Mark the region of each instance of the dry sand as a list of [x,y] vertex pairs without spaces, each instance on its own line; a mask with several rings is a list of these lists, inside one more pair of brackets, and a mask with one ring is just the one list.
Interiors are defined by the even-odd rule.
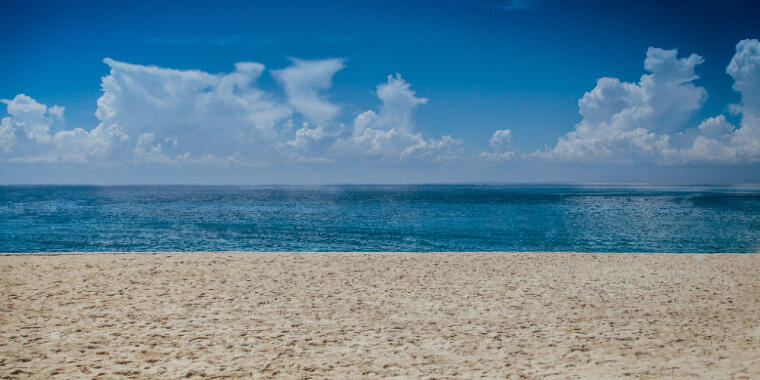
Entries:
[[0,378],[114,378],[199,378],[228,377],[251,378],[588,378],[760,378],[760,255],[506,254],[476,253],[299,254],[277,253],[176,253],[172,254],[109,254],[0,257]]

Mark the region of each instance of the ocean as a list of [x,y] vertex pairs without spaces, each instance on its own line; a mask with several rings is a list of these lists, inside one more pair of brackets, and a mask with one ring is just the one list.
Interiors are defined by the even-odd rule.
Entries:
[[760,187],[664,187],[489,185],[424,185],[370,186],[348,185],[344,186],[0,186],[0,252],[141,251],[560,251],[599,252],[725,252],[745,253],[760,251]]

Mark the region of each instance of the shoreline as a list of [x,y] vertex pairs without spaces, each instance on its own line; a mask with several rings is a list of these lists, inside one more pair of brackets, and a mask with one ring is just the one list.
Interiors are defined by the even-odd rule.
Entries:
[[0,252],[0,257],[5,256],[67,256],[90,255],[115,255],[144,254],[151,255],[174,254],[263,254],[274,255],[279,254],[294,255],[303,254],[316,255],[327,254],[350,255],[354,254],[363,255],[379,254],[383,255],[390,254],[467,254],[530,255],[747,255],[760,254],[760,251],[746,252],[611,252],[567,251],[236,251],[230,251],[220,250],[218,251],[79,251],[25,252]]
[[501,377],[582,378],[750,378],[760,371],[760,254],[636,254],[488,252],[425,253],[373,252],[369,253],[217,252],[93,253],[13,254],[0,256],[0,288],[5,296],[0,305],[0,378],[126,377],[135,379],[230,377],[234,378],[383,377],[447,378]]

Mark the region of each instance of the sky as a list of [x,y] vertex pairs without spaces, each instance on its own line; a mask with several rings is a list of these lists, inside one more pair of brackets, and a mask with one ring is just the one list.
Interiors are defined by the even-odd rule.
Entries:
[[536,0],[442,1],[219,1],[73,2],[0,1],[0,103],[0,184],[317,184],[348,183],[606,183],[707,184],[760,183],[760,28],[758,3],[750,1],[562,1]]

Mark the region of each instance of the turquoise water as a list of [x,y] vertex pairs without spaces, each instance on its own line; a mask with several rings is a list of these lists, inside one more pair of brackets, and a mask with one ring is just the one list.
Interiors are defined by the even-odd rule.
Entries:
[[0,186],[0,252],[245,250],[250,251],[577,251],[600,252],[757,252],[760,248],[760,188],[684,187],[680,188],[587,186],[519,186],[426,185],[416,186],[233,187],[171,186]]

